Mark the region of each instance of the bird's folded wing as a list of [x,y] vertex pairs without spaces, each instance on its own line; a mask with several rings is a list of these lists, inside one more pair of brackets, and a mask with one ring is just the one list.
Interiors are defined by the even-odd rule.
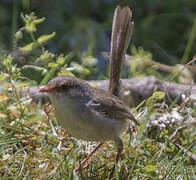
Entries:
[[109,118],[115,119],[118,120],[123,120],[130,119],[134,121],[138,126],[139,124],[132,114],[128,111],[126,107],[117,97],[113,96],[108,96],[104,98],[104,96],[96,96],[92,100],[91,99],[87,105],[90,109],[95,111],[103,115],[104,117]]

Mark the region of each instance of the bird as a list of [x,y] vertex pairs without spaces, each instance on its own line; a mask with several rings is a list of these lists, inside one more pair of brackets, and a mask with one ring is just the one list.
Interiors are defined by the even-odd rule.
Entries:
[[[55,116],[61,127],[62,127],[70,134],[77,139],[88,141],[95,141],[100,143],[93,151],[81,164],[82,167],[87,161],[101,146],[104,142],[109,141],[114,141],[117,146],[118,152],[116,158],[116,164],[118,162],[120,155],[123,150],[123,143],[120,137],[121,133],[127,130],[129,126],[128,119],[131,119],[137,126],[139,123],[129,111],[128,107],[124,105],[122,101],[117,97],[105,91],[91,86],[85,81],[81,79],[75,77],[69,76],[58,76],[49,81],[47,85],[39,90],[41,92],[47,92],[55,111]],[[115,168],[115,164],[110,175],[111,178]]]

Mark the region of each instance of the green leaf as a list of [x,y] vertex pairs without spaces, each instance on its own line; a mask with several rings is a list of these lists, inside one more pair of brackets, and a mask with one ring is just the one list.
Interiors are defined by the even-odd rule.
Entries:
[[48,72],[45,68],[40,67],[31,65],[24,65],[21,70],[23,76],[27,77],[28,78],[37,82],[40,82],[42,79]]
[[21,13],[21,17],[25,23],[27,22],[27,18],[25,17],[23,13]]
[[26,22],[25,27],[27,32],[35,32],[36,30],[35,18],[36,18],[34,15],[33,11],[30,15],[31,16],[26,16]]
[[4,66],[7,68],[8,74],[11,72],[12,66],[12,61],[13,59],[12,55],[8,55],[3,62]]
[[26,53],[32,52],[31,51],[39,46],[39,44],[35,42],[33,42],[23,47],[18,48],[23,52]]
[[47,52],[45,52],[41,55],[39,59],[42,60],[46,61],[47,60],[51,60],[56,56],[52,53],[50,53],[46,51]]
[[175,151],[175,146],[173,145],[171,146],[166,148],[166,152],[170,152],[170,153]]
[[7,77],[5,74],[1,73],[0,76],[0,82],[6,79]]
[[149,109],[147,110],[152,110],[154,104],[154,100],[153,96],[152,96],[148,98],[146,102],[146,107]]
[[65,60],[65,56],[61,55],[59,57],[58,55],[57,61],[56,61],[58,65],[62,66],[63,64],[64,66]]
[[131,46],[131,53],[133,56],[138,54],[137,50],[135,46]]
[[95,65],[96,63],[97,65],[97,59],[92,56],[87,56],[83,58],[82,57],[83,62],[83,66],[87,67],[91,67]]
[[21,17],[25,23],[25,27],[26,31],[31,33],[36,31],[36,25],[42,23],[45,19],[44,17],[39,19],[36,18],[38,17],[36,17],[34,12],[33,12],[29,15],[25,15],[24,17],[23,13],[21,13]]
[[146,165],[148,166],[144,167],[144,170],[148,173],[152,173],[156,171],[157,169],[157,167],[152,165]]
[[88,75],[90,74],[90,70],[84,67],[76,62],[71,62],[70,66],[72,66],[66,69],[69,71],[73,71],[81,74]]
[[48,63],[48,67],[51,68],[53,68],[56,67],[54,68],[58,67],[58,64],[53,62],[49,62],[51,63]]
[[153,93],[153,98],[157,100],[160,100],[164,98],[165,97],[165,93],[161,91],[157,91]]
[[64,68],[62,68],[59,74],[61,75],[72,76],[74,77],[74,74],[72,72],[68,71]]
[[53,66],[43,79],[40,84],[41,85],[43,85],[47,83],[51,78],[55,76],[55,73],[56,75],[59,70],[60,72],[61,67],[64,66],[65,63],[70,61],[72,58],[74,54],[71,52],[72,53],[68,53],[65,57],[62,55],[61,55],[57,58],[57,62],[58,62],[57,66]]
[[15,34],[15,36],[17,40],[22,39],[23,35],[21,31],[17,31]]
[[146,104],[146,105],[148,109],[148,111],[151,111],[153,108],[154,103],[158,100],[160,100],[164,98],[165,97],[165,93],[161,91],[157,91],[155,92],[154,92],[152,96],[147,99]]
[[48,35],[43,35],[38,38],[37,41],[39,44],[42,44],[48,41],[53,38],[56,34],[56,32],[54,32]]
[[20,48],[21,51],[25,53],[29,53],[30,52],[34,49],[46,42],[55,36],[56,33],[54,32],[51,34],[47,35],[43,35],[39,37],[36,41],[37,42],[33,42],[25,46]]
[[35,22],[35,24],[39,24],[43,22],[45,19],[45,17],[42,18],[34,20]]
[[12,61],[13,59],[11,55],[6,56],[8,57],[3,61],[3,63],[7,68],[7,66],[11,66]]

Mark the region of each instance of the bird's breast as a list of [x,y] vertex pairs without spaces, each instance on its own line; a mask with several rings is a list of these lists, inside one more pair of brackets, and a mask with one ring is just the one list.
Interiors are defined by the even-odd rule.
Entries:
[[66,98],[62,97],[56,98],[51,97],[51,100],[53,105],[55,109],[56,118],[59,124],[69,132],[72,136],[77,138],[79,139],[91,141],[99,141],[114,140],[127,126],[126,120],[125,122],[113,119],[107,118],[105,118],[95,111],[90,110],[87,106],[86,107],[87,102],[80,99]]

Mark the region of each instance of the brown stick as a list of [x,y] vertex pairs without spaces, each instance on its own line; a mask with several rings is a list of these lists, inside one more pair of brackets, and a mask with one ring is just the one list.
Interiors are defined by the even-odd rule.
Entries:
[[[159,70],[169,73],[171,73],[173,70],[174,72],[175,66],[171,66],[160,63],[155,61],[151,59],[148,60],[150,61],[145,61],[142,63],[148,64],[146,65],[156,66]],[[133,57],[127,54],[125,56],[125,64],[127,65],[131,65],[133,61],[134,64],[134,61],[132,59]],[[185,65],[190,72],[192,73],[196,73],[196,65],[191,65],[188,63],[189,64]],[[109,60],[110,56],[110,53],[108,52],[102,52],[102,55],[107,59],[105,60]],[[196,60],[196,58],[194,58],[190,61],[195,60]]]
[[[184,94],[187,96],[192,96],[191,100],[192,99],[195,103],[196,101],[194,98],[196,93],[196,85],[184,85],[171,82],[163,81],[159,80],[152,76],[143,78],[125,79],[121,79],[122,84],[121,87],[120,98],[128,105],[134,106],[138,105],[141,101],[145,100],[153,94],[154,89],[165,92],[166,96],[166,103],[170,104],[172,101],[178,97],[180,97],[180,98],[177,103],[181,103],[183,99],[182,99],[181,95]],[[44,103],[49,101],[49,97],[48,97],[47,93],[40,93],[39,90],[42,87],[25,87],[20,90],[21,94],[21,95],[25,96],[26,95],[31,96],[29,97],[33,99],[33,101],[38,102],[40,101]],[[96,87],[97,88],[102,89],[106,91],[108,90],[109,81],[107,80],[97,80],[93,81],[86,81],[90,84]],[[125,91],[130,91],[127,96],[125,92]]]

